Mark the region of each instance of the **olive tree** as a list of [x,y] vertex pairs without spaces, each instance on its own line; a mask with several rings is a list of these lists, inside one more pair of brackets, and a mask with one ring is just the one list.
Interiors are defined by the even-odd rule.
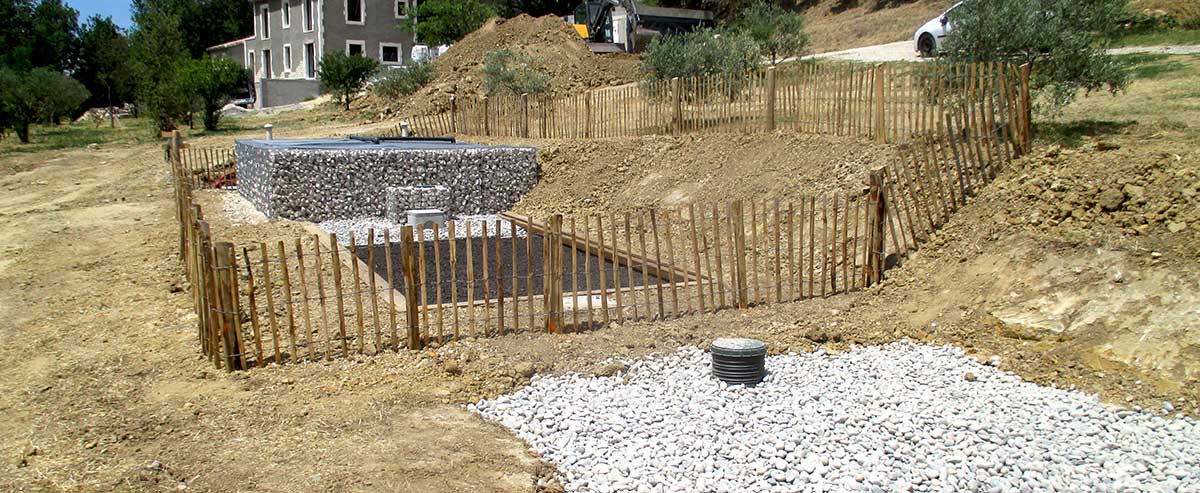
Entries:
[[0,69],[0,117],[3,121],[0,126],[13,128],[21,143],[30,143],[30,126],[35,123],[53,123],[58,117],[69,116],[74,112],[91,96],[81,83],[58,72],[45,68],[38,68],[25,72],[19,72],[8,69]]
[[945,51],[950,60],[968,62],[986,62],[1001,61],[1032,65],[1031,89],[1050,110],[1057,110],[1071,103],[1081,90],[1087,92],[1106,90],[1115,93],[1125,88],[1129,80],[1128,71],[1124,64],[1107,53],[1108,40],[1126,11],[1126,0],[1024,0],[982,1],[976,0],[966,2],[951,12],[949,20],[953,28],[946,40]]
[[333,94],[342,101],[346,110],[350,110],[350,103],[355,94],[363,90],[369,80],[378,70],[379,62],[359,55],[349,55],[339,51],[327,53],[321,57],[318,75],[322,92]]
[[732,30],[746,33],[758,44],[762,51],[770,57],[772,65],[783,59],[802,56],[809,45],[809,38],[804,31],[804,17],[800,14],[786,9],[776,4],[760,0],[740,11],[729,25]]
[[201,109],[203,126],[207,130],[216,130],[222,107],[229,102],[231,97],[247,85],[248,72],[231,59],[206,57],[190,61],[180,70],[180,76],[186,89],[194,95]]

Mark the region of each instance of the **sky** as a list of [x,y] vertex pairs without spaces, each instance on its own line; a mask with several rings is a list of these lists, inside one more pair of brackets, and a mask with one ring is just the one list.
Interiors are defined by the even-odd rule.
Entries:
[[93,15],[110,16],[117,25],[128,30],[132,26],[131,13],[131,0],[66,0],[65,3],[79,12],[79,21],[81,25],[89,18]]

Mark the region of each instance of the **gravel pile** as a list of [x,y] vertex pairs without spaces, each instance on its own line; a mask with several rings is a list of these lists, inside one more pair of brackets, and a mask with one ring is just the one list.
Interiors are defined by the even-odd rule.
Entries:
[[[393,242],[399,242],[404,225],[395,223],[384,218],[361,218],[357,219],[339,219],[324,221],[317,225],[325,231],[336,234],[340,244],[349,245],[349,235],[353,230],[357,244],[366,244],[369,230],[374,228],[376,237],[375,244],[384,244],[384,231],[389,230]],[[493,215],[468,215],[455,218],[455,238],[465,238],[469,224],[473,239],[482,237],[484,220],[488,225],[488,237],[493,238],[497,236],[495,225],[499,222],[500,226],[499,238],[511,238],[510,223],[501,217]],[[448,229],[439,226],[438,239],[445,240],[450,239]],[[526,231],[519,224],[516,229],[517,238],[526,237]],[[424,239],[430,240],[434,237],[432,228],[425,228]]]
[[587,492],[644,491],[692,492],[791,491],[1161,491],[1200,492],[1200,425],[1188,418],[1167,419],[1148,412],[1110,409],[1088,394],[1037,385],[968,358],[960,349],[898,343],[885,346],[860,348],[835,356],[817,353],[768,357],[768,378],[756,387],[728,386],[710,377],[710,354],[689,346],[664,357],[631,363],[628,373],[611,377],[563,376],[534,378],[531,384],[515,393],[469,405],[469,409],[509,427],[557,466],[567,491]]

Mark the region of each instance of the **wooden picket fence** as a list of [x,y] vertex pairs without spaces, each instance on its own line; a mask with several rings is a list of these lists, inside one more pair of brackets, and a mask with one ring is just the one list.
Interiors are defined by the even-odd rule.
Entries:
[[[446,235],[463,241],[426,241],[441,236],[440,228],[369,231],[366,238],[350,237],[346,247],[333,234],[237,246],[214,238],[199,206],[191,200],[199,174],[186,161],[179,136],[172,138],[167,157],[175,179],[181,257],[198,319],[197,335],[201,351],[215,366],[229,370],[419,348],[464,337],[483,337],[522,332],[566,333],[593,330],[614,322],[655,320],[835,295],[869,287],[882,281],[886,270],[922,245],[1005,166],[1030,148],[1028,78],[982,78],[955,100],[911,114],[910,126],[889,125],[907,139],[899,148],[902,159],[870,170],[865,189],[785,201],[756,199],[599,215],[536,218],[504,214],[505,222],[450,221]],[[839,118],[818,115],[789,123],[813,129]]]
[[705,132],[754,132],[788,128],[802,132],[866,137],[881,143],[901,143],[942,131],[943,114],[958,107],[999,103],[988,101],[1011,95],[1028,83],[1028,70],[1008,64],[990,63],[934,63],[898,65],[824,64],[787,64],[737,77],[701,77],[632,84],[616,88],[597,89],[566,97],[507,95],[474,98],[450,96],[448,112],[409,118],[408,131],[415,136],[462,135],[537,138],[598,138]]
[[216,186],[236,184],[236,155],[233,147],[194,147],[183,143],[178,151],[181,170],[191,178],[191,183],[195,186]]

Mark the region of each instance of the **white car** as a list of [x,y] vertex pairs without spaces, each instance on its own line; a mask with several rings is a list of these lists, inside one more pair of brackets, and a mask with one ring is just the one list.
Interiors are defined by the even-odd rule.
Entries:
[[918,54],[923,57],[931,57],[936,55],[941,49],[945,37],[952,29],[952,25],[949,20],[949,14],[954,10],[960,6],[963,2],[959,2],[952,6],[948,10],[938,17],[929,21],[920,27],[914,35],[915,46]]

